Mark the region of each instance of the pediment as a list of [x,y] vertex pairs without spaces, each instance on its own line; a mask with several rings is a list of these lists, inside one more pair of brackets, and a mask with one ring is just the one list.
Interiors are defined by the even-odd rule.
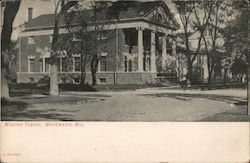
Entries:
[[170,12],[169,14],[169,10],[166,10],[165,7],[161,6],[157,6],[154,10],[150,11],[149,13],[145,15],[146,17],[147,18],[151,20],[155,21],[159,23],[163,23],[161,24],[166,25],[172,27],[176,27],[175,23],[173,22],[175,21],[174,18]]

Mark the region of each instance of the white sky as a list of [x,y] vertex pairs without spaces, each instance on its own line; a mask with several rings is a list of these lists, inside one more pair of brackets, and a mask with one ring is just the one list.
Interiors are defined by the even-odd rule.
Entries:
[[[54,0],[22,0],[20,6],[20,7],[12,27],[16,27],[22,24],[26,21],[28,20],[28,8],[33,8],[33,18],[34,18],[40,15],[54,13],[55,7]],[[175,14],[176,12],[175,6],[172,2],[172,0],[164,0],[168,6],[175,16],[175,17],[179,23],[179,18],[177,14]],[[12,39],[17,39],[17,36],[19,32],[17,30],[13,32]],[[83,2],[87,2],[87,3],[92,0],[83,0]],[[154,1],[152,0],[139,0],[142,1]],[[112,0],[115,1],[117,0]]]
[[[15,20],[14,23],[14,27],[24,23],[28,18],[28,8],[31,7],[33,8],[33,17],[36,17],[40,15],[46,14],[53,13],[55,8],[54,1],[55,0],[22,0],[20,7]],[[175,8],[171,0],[164,0],[172,11],[175,11]],[[143,1],[154,1],[152,0],[140,0]],[[91,1],[89,0],[84,0],[87,1]]]

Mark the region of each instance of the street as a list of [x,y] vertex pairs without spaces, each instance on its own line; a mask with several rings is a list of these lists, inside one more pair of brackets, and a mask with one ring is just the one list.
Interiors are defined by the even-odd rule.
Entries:
[[2,114],[2,120],[9,120],[42,121],[40,120],[49,121],[61,120],[70,121],[181,121],[246,121],[250,119],[246,114],[246,90],[213,90],[209,91],[187,90],[175,90],[159,88],[151,88],[147,89],[139,89],[134,91],[102,92],[63,92],[60,96],[65,98],[76,97],[87,98],[87,100],[80,100],[76,102],[65,102],[61,101],[57,103],[45,102],[29,104],[25,109],[16,110],[12,110],[11,114]]

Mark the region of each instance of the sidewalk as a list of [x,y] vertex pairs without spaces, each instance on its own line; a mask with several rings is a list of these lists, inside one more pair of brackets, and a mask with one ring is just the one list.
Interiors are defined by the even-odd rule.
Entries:
[[132,94],[158,94],[165,93],[184,94],[192,94],[211,95],[215,95],[226,96],[243,98],[247,98],[247,90],[241,89],[229,89],[211,90],[207,90],[203,91],[199,90],[192,90],[174,89],[169,89],[169,87],[161,87],[159,88],[152,88],[138,89],[134,91],[129,90],[127,91],[114,91],[116,92],[108,91],[90,92],[77,92],[75,91],[63,92],[62,95],[68,95],[72,94],[77,95],[113,95]]

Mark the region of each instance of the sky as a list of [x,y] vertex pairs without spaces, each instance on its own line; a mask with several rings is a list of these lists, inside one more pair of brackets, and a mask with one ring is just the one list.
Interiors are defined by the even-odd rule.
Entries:
[[[14,28],[24,23],[28,20],[28,8],[33,8],[33,18],[34,18],[40,15],[54,13],[55,9],[55,2],[53,2],[58,0],[22,0],[20,6],[20,7],[14,22],[13,25]],[[178,13],[177,15],[175,6],[171,1],[173,0],[164,0],[165,2],[173,13],[174,13],[175,17],[179,23]],[[17,29],[16,31],[14,31],[12,35],[12,39],[17,39],[18,33],[19,33]],[[83,0],[85,4],[86,3],[87,3],[91,1],[92,0]],[[152,0],[139,0],[142,1],[154,1]],[[112,0],[114,1],[116,0]]]

